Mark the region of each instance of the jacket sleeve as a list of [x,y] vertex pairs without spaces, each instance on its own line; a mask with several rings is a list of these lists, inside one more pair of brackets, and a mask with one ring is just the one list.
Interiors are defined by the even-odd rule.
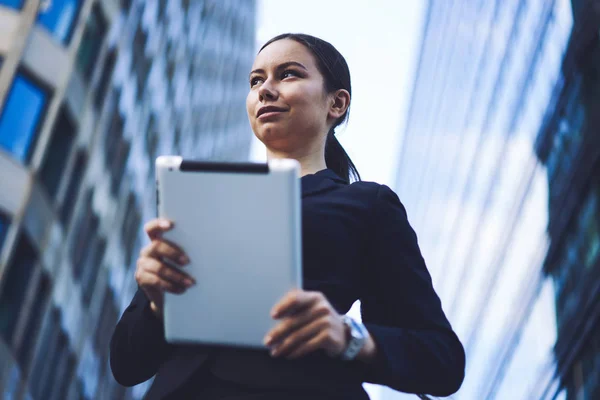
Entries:
[[465,356],[463,347],[450,325],[444,313],[419,248],[416,235],[408,221],[406,212],[397,195],[386,186],[379,186],[371,217],[371,226],[366,256],[365,277],[366,287],[361,299],[361,311],[363,322],[377,345],[377,355],[373,363],[368,366],[366,381],[386,385],[402,392],[447,396],[459,390],[464,378]]
[[164,362],[170,350],[170,346],[165,340],[163,323],[151,312],[150,303],[142,290],[138,289],[131,302],[122,315],[113,333],[110,344],[110,364],[113,375],[117,382],[124,386],[133,386],[149,379],[156,374],[160,365]]

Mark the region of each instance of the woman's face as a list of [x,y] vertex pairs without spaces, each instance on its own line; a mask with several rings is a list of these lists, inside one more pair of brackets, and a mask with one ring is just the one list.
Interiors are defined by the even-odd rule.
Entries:
[[246,104],[251,127],[257,137],[270,149],[291,152],[318,144],[323,144],[329,128],[328,113],[331,100],[325,91],[323,77],[317,68],[316,62],[311,52],[303,45],[291,39],[282,39],[270,44],[257,55],[249,77],[250,89]]

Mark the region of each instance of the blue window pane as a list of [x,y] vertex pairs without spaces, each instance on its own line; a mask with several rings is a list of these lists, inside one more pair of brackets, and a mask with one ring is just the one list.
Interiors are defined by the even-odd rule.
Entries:
[[0,0],[0,5],[9,7],[17,9],[21,9],[23,5],[24,0]]
[[37,129],[43,112],[47,103],[47,94],[30,80],[22,75],[18,74],[14,81],[13,85],[5,103],[4,108],[0,117],[0,146],[14,154],[19,161],[24,162],[28,160],[30,153],[37,135]]
[[1,251],[8,229],[10,222],[9,217],[3,213],[1,211],[0,213],[0,251]]
[[67,44],[70,40],[71,36],[79,11],[81,3],[81,0],[52,0],[49,6],[46,10],[40,11],[38,18],[38,23],[47,28],[53,36],[63,44]]

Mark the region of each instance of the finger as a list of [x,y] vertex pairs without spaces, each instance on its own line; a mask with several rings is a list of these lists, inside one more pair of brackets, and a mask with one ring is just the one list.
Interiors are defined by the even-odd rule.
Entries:
[[175,284],[187,287],[191,286],[196,283],[195,279],[188,274],[182,271],[163,263],[158,260],[151,258],[143,258],[139,260],[139,265],[142,270],[152,273]]
[[265,337],[265,344],[268,346],[280,342],[296,330],[310,323],[315,320],[328,315],[330,312],[330,308],[324,302],[320,302],[311,307],[306,309],[302,312],[286,318],[282,319],[280,323],[275,326]]
[[322,332],[327,332],[329,325],[327,318],[320,318],[313,321],[307,325],[299,329],[287,337],[284,338],[282,342],[276,344],[272,351],[272,355],[276,357],[284,357],[288,355]]
[[186,292],[187,288],[164,279],[157,275],[146,271],[139,275],[138,284],[143,288],[158,289],[164,292],[169,292],[179,294]]
[[144,230],[150,239],[153,240],[159,237],[164,232],[169,230],[173,228],[173,222],[169,220],[161,218],[157,218],[152,220],[151,220],[144,225]]
[[315,336],[306,342],[302,345],[298,347],[287,356],[287,359],[291,360],[299,358],[311,353],[321,348],[323,348],[328,339],[328,335],[327,332],[322,332]]
[[310,292],[297,289],[295,289],[287,293],[280,302],[273,307],[271,314],[273,318],[280,318],[287,315],[292,315],[310,306],[314,303],[320,300],[324,300],[324,296],[319,292]]
[[162,261],[165,258],[182,266],[188,264],[190,260],[189,259],[183,250],[176,245],[163,239],[155,239],[147,246],[142,249],[140,253],[140,257],[149,258],[155,258]]

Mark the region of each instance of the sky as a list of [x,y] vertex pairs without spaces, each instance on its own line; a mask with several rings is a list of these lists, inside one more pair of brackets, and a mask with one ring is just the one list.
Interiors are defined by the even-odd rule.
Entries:
[[[276,35],[287,32],[306,33],[319,37],[333,44],[346,59],[350,69],[353,91],[349,121],[346,127],[336,129],[336,135],[355,164],[363,180],[379,182],[395,188],[395,170],[405,123],[405,118],[411,96],[414,73],[417,62],[426,0],[306,0],[300,1],[280,0],[258,0],[257,48]],[[417,399],[415,395],[404,395],[379,386],[364,385],[372,400],[384,400]],[[265,148],[258,140],[254,139],[251,158],[255,161],[265,161]],[[357,317],[358,310],[355,306],[350,314]]]
[[[406,111],[410,100],[414,73],[420,43],[425,0],[305,0],[301,2],[286,0],[258,0],[257,47],[280,33],[295,32],[311,34],[330,42],[345,56],[350,68],[353,94],[348,125],[337,129],[337,136],[356,166],[363,179],[394,186],[395,170],[403,132]],[[255,138],[251,158],[255,161],[265,160],[264,146]]]

